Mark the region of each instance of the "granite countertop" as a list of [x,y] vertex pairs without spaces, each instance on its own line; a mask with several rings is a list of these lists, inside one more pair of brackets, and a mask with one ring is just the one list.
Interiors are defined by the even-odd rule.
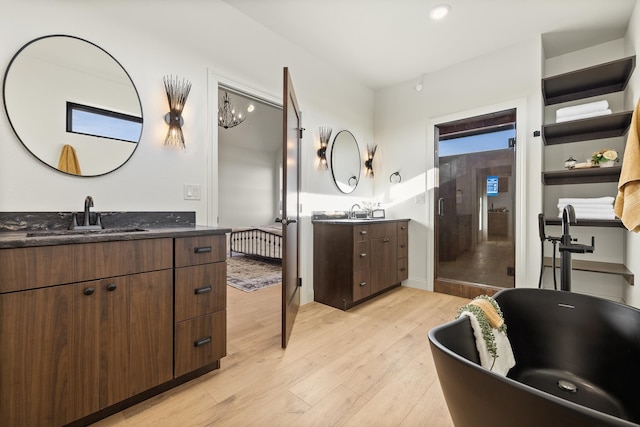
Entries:
[[[103,229],[93,230],[67,230],[72,221],[72,212],[0,212],[0,248],[13,248],[113,241],[148,239],[171,237],[186,237],[202,235],[214,235],[230,233],[230,228],[200,226],[196,225],[195,212],[188,211],[184,212],[166,211],[158,212],[143,211],[139,212],[100,212]],[[79,213],[78,223],[83,224],[84,213]],[[90,223],[95,224],[96,220],[94,212],[91,219]]]
[[312,220],[312,223],[329,224],[357,225],[370,224],[383,223],[387,222],[410,221],[410,219],[406,218],[359,218],[353,219],[340,218],[336,219],[316,219]]
[[115,241],[134,240],[172,237],[188,237],[208,235],[218,235],[232,232],[230,228],[199,226],[189,226],[185,227],[167,227],[124,229],[107,229],[95,231],[86,231],[78,234],[58,234],[54,231],[12,232],[0,232],[0,249],[73,244]]

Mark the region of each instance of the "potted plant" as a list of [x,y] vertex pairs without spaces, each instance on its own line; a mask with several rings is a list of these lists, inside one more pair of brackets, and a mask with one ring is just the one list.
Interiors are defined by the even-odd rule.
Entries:
[[601,167],[612,167],[618,160],[619,162],[617,150],[607,148],[593,153],[592,158],[592,163]]

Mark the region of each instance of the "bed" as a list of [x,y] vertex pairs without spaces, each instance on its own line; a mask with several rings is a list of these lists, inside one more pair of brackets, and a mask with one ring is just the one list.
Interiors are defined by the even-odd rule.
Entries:
[[257,227],[247,227],[233,228],[230,237],[230,256],[237,253],[268,259],[275,259],[282,260],[282,225],[278,223],[270,225]]

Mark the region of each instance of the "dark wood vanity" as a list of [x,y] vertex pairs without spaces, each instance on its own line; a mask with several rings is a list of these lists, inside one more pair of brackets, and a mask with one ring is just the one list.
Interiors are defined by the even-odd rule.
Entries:
[[205,227],[192,227],[82,236],[25,237],[26,233],[1,233],[0,239],[0,371],[0,417],[4,426],[41,426],[84,425],[220,366],[220,359],[226,355],[226,232],[231,230]]
[[313,269],[314,300],[340,309],[346,310],[392,288],[400,285],[402,281],[408,279],[408,219],[356,220],[341,219],[337,220],[313,220],[313,256],[314,260]]

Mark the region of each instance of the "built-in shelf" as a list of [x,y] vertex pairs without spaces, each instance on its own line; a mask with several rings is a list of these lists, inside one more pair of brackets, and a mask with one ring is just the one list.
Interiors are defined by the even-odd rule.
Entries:
[[[571,227],[578,226],[601,227],[625,228],[623,223],[619,219],[609,220],[587,219],[578,219],[576,224],[572,224]],[[562,222],[561,223],[561,218],[553,217],[545,217],[545,225],[555,225],[560,226]]]
[[584,184],[591,183],[595,183],[618,182],[621,170],[621,166],[605,167],[601,167],[574,169],[568,169],[557,171],[547,171],[542,173],[542,182],[546,185]]
[[545,125],[542,128],[542,134],[545,145],[551,145],[568,143],[587,140],[593,140],[606,138],[619,137],[625,135],[629,128],[632,117],[632,111],[623,112],[591,118],[570,121]]
[[[582,260],[577,260],[573,259],[571,264],[573,270],[619,275],[623,277],[630,285],[634,285],[634,274],[622,264],[605,262]],[[544,263],[545,267],[552,267],[552,257],[544,257]],[[561,264],[561,259],[556,257],[556,268],[560,268]]]
[[551,105],[621,91],[625,89],[635,66],[636,59],[634,55],[622,59],[550,77],[542,79],[542,90],[545,105]]

